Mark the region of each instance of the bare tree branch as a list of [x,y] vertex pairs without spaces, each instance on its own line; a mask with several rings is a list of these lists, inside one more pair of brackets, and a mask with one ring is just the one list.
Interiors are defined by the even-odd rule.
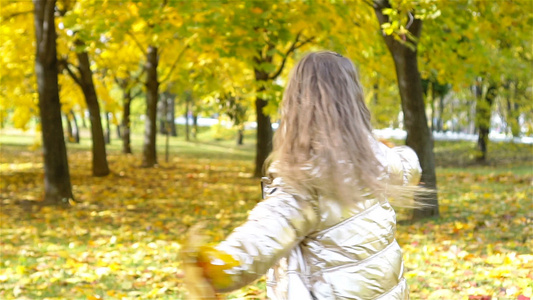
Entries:
[[177,64],[181,59],[185,53],[186,51],[190,46],[191,41],[197,37],[197,34],[195,34],[190,37],[190,39],[189,37],[185,43],[184,47],[179,54],[171,67],[168,73],[160,81],[160,83],[162,83],[169,79],[170,76],[174,70],[177,65]]
[[160,83],[162,83],[169,79],[177,64],[181,59],[184,54],[189,47],[188,43],[181,51],[173,63],[170,69],[166,75],[160,81]]
[[143,93],[142,89],[140,90],[136,93],[133,95],[132,95],[131,99],[134,99],[139,96]]
[[375,7],[375,2],[371,0],[363,0],[363,4],[364,3],[372,7]]
[[293,50],[293,51],[299,48],[300,48],[304,45],[314,40],[316,38],[313,36],[307,39],[302,41],[297,45],[295,47]]
[[283,57],[282,62],[278,70],[268,77],[268,79],[274,79],[278,77],[281,73],[283,70],[288,57],[289,57],[291,53],[295,51],[295,50],[312,41],[316,37],[312,36],[304,40],[299,42],[300,36],[301,36],[301,32],[299,32],[296,36],[295,40],[294,40],[289,49],[288,49]]
[[[421,33],[422,25],[422,20],[414,18],[412,15],[413,13],[409,12],[411,17],[406,27],[412,36],[409,40],[411,40],[407,43],[411,43],[416,46]],[[387,8],[391,8],[390,0],[374,0],[374,10],[377,17],[380,25],[391,22],[389,16],[383,14],[383,9]],[[391,35],[385,35],[384,39],[388,47],[391,47],[397,43],[404,44],[407,42],[402,42],[397,40]]]
[[381,10],[385,8],[391,8],[390,2],[387,0],[373,0],[368,2],[372,2],[372,6],[376,9],[380,9]]
[[127,80],[121,79],[120,80],[117,76],[113,75],[112,76],[116,84],[123,89],[125,88],[126,84],[125,85],[126,81]]
[[138,47],[145,57],[148,54],[142,45],[137,39],[134,34],[130,33],[132,32],[126,31],[127,35],[129,35]]
[[83,85],[80,78],[74,73],[70,67],[71,66],[66,59],[62,59],[58,61],[68,73],[73,80],[83,89]]
[[28,10],[30,11],[22,11],[16,12],[3,16],[1,16],[2,20],[2,22],[9,20],[18,16],[29,14],[33,13],[33,10]]

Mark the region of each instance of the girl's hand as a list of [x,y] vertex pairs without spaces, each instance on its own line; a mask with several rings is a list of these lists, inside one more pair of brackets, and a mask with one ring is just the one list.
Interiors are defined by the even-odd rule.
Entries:
[[392,142],[384,138],[379,138],[378,141],[382,143],[388,147],[391,148],[395,147],[396,145]]
[[200,265],[198,259],[201,247],[205,244],[206,238],[201,232],[203,228],[203,224],[199,224],[192,227],[188,232],[183,246],[180,253],[183,262],[184,280],[185,286],[189,293],[188,299],[218,299],[215,290],[213,286],[206,277],[204,273],[204,269]]
[[183,269],[185,274],[184,279],[185,286],[189,293],[188,299],[218,299],[218,298],[213,287],[208,280],[204,277],[202,268],[198,266],[194,263],[184,263]]

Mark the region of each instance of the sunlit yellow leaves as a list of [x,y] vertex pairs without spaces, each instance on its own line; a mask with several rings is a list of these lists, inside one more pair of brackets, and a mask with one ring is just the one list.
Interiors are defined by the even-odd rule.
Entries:
[[146,22],[143,20],[139,20],[133,24],[132,29],[134,33],[142,33],[146,26]]
[[407,272],[406,276],[411,284],[411,297],[417,299],[456,299],[446,298],[447,293],[444,289],[453,291],[455,295],[463,295],[465,300],[469,295],[490,295],[494,298],[515,299],[518,295],[525,293],[533,275],[532,255],[525,249],[531,248],[532,241],[526,216],[530,211],[532,194],[528,186],[527,177],[508,172],[504,169],[501,173],[485,172],[478,174],[456,171],[452,172],[441,171],[439,177],[442,188],[440,194],[441,216],[463,216],[444,221],[410,225],[406,227],[400,225],[398,231],[398,240],[402,245]]
[[0,12],[0,54],[0,92],[0,110],[4,116],[7,111],[14,109],[14,113],[10,115],[6,115],[13,121],[15,127],[26,130],[29,122],[32,118],[38,114],[36,87],[35,77],[33,76],[35,51],[33,50],[35,37],[33,25],[33,6],[31,2],[23,1],[18,1],[14,2],[2,2]]
[[62,111],[65,113],[69,113],[71,110],[76,109],[85,108],[86,106],[85,97],[84,99],[83,93],[78,85],[67,75],[59,76],[60,92],[60,98]]
[[179,28],[181,26],[184,24],[184,21],[180,14],[176,12],[172,12],[174,13],[169,14],[168,19],[170,23],[174,26]]
[[131,2],[127,4],[129,12],[133,15],[131,16],[138,16],[138,10],[139,12],[138,4],[140,7],[141,3],[137,3]]
[[[67,294],[81,299],[106,299],[133,298],[174,299],[183,297],[182,273],[178,253],[181,247],[179,243],[188,226],[202,219],[210,219],[207,230],[212,238],[220,240],[239,222],[246,218],[246,213],[259,199],[259,185],[250,175],[252,165],[248,162],[227,162],[208,159],[181,159],[176,156],[173,165],[163,169],[151,170],[134,168],[136,157],[129,156],[110,161],[117,172],[108,178],[95,178],[90,176],[90,157],[87,153],[73,151],[69,156],[74,176],[73,187],[79,204],[65,211],[46,206],[34,212],[19,211],[20,214],[5,214],[18,206],[2,209],[1,223],[3,236],[2,257],[0,272],[0,290],[9,291],[6,299],[19,298],[37,299]],[[1,174],[24,174],[20,177],[12,176],[7,182],[2,176],[2,199],[19,199],[27,194],[26,190],[36,191],[35,202],[39,199],[42,167],[41,156],[29,154],[26,150],[8,155],[3,148],[0,164]],[[228,225],[220,229],[219,220]],[[35,161],[20,160],[34,157]],[[223,210],[218,220],[214,217]],[[115,182],[113,186],[108,185],[109,180]],[[22,191],[15,192],[18,186]],[[34,226],[25,226],[33,222]]]
[[[259,184],[251,176],[251,153],[245,161],[208,158],[174,154],[170,163],[151,170],[136,168],[137,156],[120,156],[114,149],[109,153],[112,166],[116,171],[107,178],[90,177],[89,152],[70,149],[69,158],[73,174],[73,185],[78,204],[65,211],[50,207],[28,212],[11,202],[21,198],[36,201],[40,198],[42,179],[42,157],[36,152],[3,146],[0,167],[3,207],[1,212],[2,240],[0,270],[0,290],[8,292],[2,298],[37,299],[68,294],[74,298],[91,299],[149,299],[174,299],[184,297],[182,266],[178,257],[186,229],[200,220],[207,221],[206,232],[213,241],[219,241],[247,217],[247,213],[259,199]],[[510,173],[508,167],[496,172],[474,167],[479,174],[465,170],[439,169],[441,219],[412,224],[399,223],[396,236],[403,249],[406,274],[412,299],[446,299],[450,295],[461,295],[462,299],[477,295],[492,295],[493,299],[517,299],[520,294],[530,298],[533,275],[533,256],[529,251],[532,241],[526,230],[531,226],[531,176]],[[264,280],[234,293],[230,297],[264,299]],[[228,147],[205,145],[224,152],[233,151]],[[198,147],[191,143],[179,143],[175,148]],[[399,220],[406,217],[400,212]]]

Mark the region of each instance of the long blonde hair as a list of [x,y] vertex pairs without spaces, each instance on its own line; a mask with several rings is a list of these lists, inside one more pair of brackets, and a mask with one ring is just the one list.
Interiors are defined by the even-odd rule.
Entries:
[[384,191],[385,185],[378,178],[381,173],[381,166],[371,146],[372,128],[370,121],[370,113],[364,101],[364,95],[356,69],[350,60],[334,52],[322,51],[308,54],[295,66],[285,91],[281,107],[281,123],[274,136],[273,145],[273,152],[269,158],[268,162],[276,162],[276,171],[289,185],[297,190],[331,195],[347,201],[360,199],[361,189],[368,189],[373,192]]

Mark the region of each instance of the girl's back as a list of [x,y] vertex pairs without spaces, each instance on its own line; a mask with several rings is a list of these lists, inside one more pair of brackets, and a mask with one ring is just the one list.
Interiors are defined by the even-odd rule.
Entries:
[[283,99],[281,113],[281,124],[275,135],[271,166],[265,179],[265,199],[253,209],[246,223],[239,227],[224,241],[215,247],[204,247],[199,251],[197,259],[203,274],[214,289],[223,292],[240,288],[267,273],[267,295],[272,299],[408,299],[408,289],[404,278],[401,249],[395,240],[396,220],[395,213],[388,201],[389,194],[397,193],[400,199],[405,190],[401,186],[416,185],[420,177],[420,167],[415,153],[408,147],[389,148],[374,139],[371,132],[370,118],[354,66],[349,60],[333,52],[320,52],[307,55],[294,69]]

